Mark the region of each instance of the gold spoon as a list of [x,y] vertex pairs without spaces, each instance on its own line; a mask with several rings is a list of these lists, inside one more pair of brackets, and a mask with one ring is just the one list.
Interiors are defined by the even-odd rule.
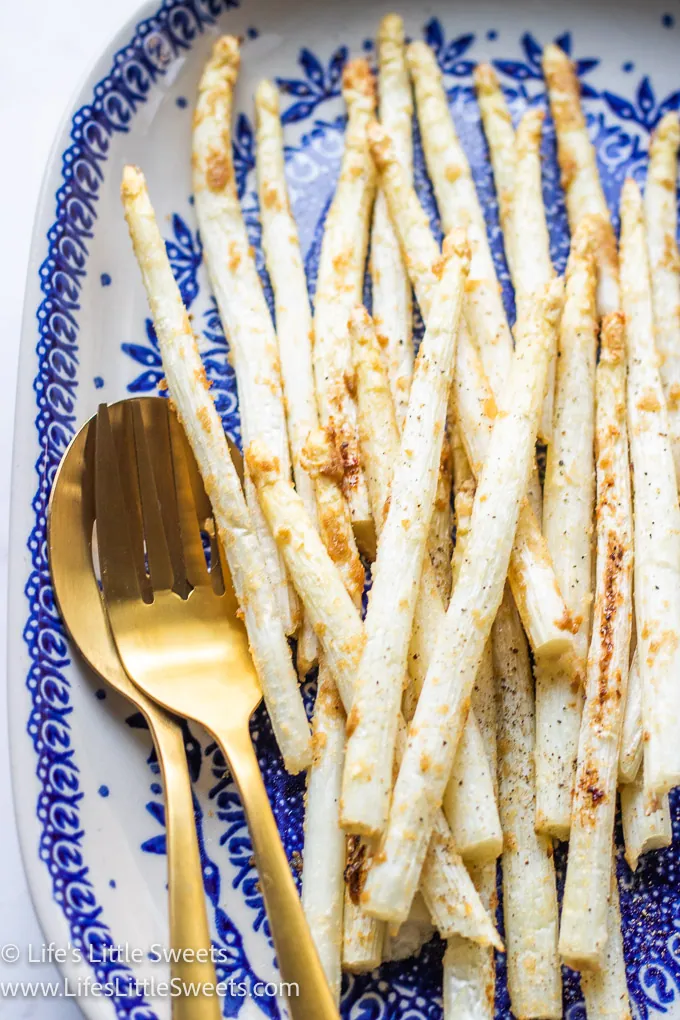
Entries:
[[127,400],[121,421],[103,404],[97,414],[95,472],[97,537],[103,592],[113,637],[127,673],[145,692],[169,709],[205,725],[219,743],[230,766],[246,814],[267,913],[283,982],[294,989],[287,1004],[293,1020],[338,1020],[338,1014],[310,932],[273,815],[249,731],[249,721],[263,694],[219,542],[212,545],[210,570],[205,557],[201,533],[216,534],[196,462],[183,431],[165,399]]
[[[94,468],[95,419],[91,419],[76,435],[63,457],[54,482],[48,512],[48,545],[50,566],[57,604],[68,632],[89,666],[143,714],[151,732],[162,774],[166,805],[170,944],[180,958],[171,963],[171,977],[187,985],[215,987],[217,982],[213,963],[191,789],[181,728],[177,721],[131,682],[122,666],[107,624],[106,614],[93,568],[92,538],[95,515]],[[221,1013],[219,996],[203,993],[173,998],[173,1020],[219,1020]],[[192,958],[192,951],[200,951],[201,963]]]

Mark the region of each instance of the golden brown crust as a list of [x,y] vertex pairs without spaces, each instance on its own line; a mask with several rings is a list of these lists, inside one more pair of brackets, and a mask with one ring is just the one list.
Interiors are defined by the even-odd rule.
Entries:
[[551,108],[558,134],[562,131],[585,127],[585,123],[580,103],[581,91],[574,65],[565,52],[555,44],[545,47],[543,58],[543,69],[547,84],[551,92]]
[[600,340],[601,346],[601,359],[613,365],[621,363],[625,358],[624,316],[621,312],[614,312],[605,316],[602,321]]
[[269,451],[265,445],[259,440],[253,440],[246,451],[246,466],[253,480],[258,479],[258,484],[271,485],[280,478],[281,472],[279,459]]
[[382,172],[393,161],[391,149],[392,149],[390,136],[384,129],[377,120],[373,120],[368,126],[367,131],[367,137],[370,149],[375,163],[378,170]]
[[348,106],[360,96],[374,104],[375,101],[375,82],[368,63],[364,58],[357,58],[348,62],[343,71],[342,80],[342,86],[343,96]]
[[444,262],[454,254],[464,261],[464,265],[461,271],[465,277],[469,270],[469,263],[471,256],[471,251],[467,235],[467,231],[461,228],[455,228],[446,235],[443,244],[443,256]]
[[346,864],[344,876],[349,896],[354,905],[359,905],[361,901],[361,895],[365,881],[368,863],[366,859],[367,853],[366,844],[357,835],[349,835],[347,839],[347,849]]
[[535,152],[540,146],[543,124],[545,117],[544,111],[538,109],[534,109],[527,112],[520,121],[516,134],[516,153],[518,161],[524,158],[530,153]]
[[475,68],[473,75],[474,82],[478,92],[484,95],[489,95],[494,94],[499,87],[498,78],[494,69],[489,63],[480,63]]
[[146,187],[144,176],[141,170],[138,166],[129,164],[124,167],[121,185],[121,197],[124,203],[136,199],[145,191]]
[[317,478],[321,476],[331,479],[341,486],[344,475],[344,466],[342,457],[337,445],[335,433],[331,427],[312,430],[309,434],[303,450],[304,466],[312,478]]

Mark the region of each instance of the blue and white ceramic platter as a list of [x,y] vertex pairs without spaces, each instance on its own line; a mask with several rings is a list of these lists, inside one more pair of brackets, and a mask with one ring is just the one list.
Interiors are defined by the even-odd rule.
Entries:
[[[226,429],[238,439],[238,410],[227,345],[208,287],[191,199],[190,150],[192,110],[199,73],[217,34],[230,31],[244,38],[234,129],[234,158],[243,210],[262,272],[254,167],[252,92],[261,77],[277,77],[283,93],[288,180],[313,296],[323,222],[339,167],[344,129],[339,77],[348,54],[373,56],[377,23],[390,7],[376,1],[169,0],[146,8],[122,30],[97,62],[59,133],[45,179],[33,240],[23,328],[14,468],[10,619],[10,720],[14,786],[25,865],[47,940],[87,952],[87,946],[153,947],[167,944],[165,833],[162,791],[148,733],[128,704],[108,690],[74,657],[55,609],[46,559],[45,515],[52,477],[73,433],[101,401],[157,392],[163,372],[118,198],[122,165],[132,161],[144,168],[181,291],[191,312]],[[539,60],[542,44],[555,39],[575,58],[608,201],[615,212],[621,183],[628,172],[643,180],[649,133],[664,112],[680,105],[680,3],[676,0],[550,3],[545,0],[417,3],[405,0],[396,6],[411,37],[424,37],[436,49],[456,122],[475,173],[502,279],[507,282],[493,188],[470,77],[476,61],[493,60],[516,117],[528,105],[546,105]],[[273,954],[241,806],[215,746],[198,727],[185,728],[213,938],[225,957],[218,976],[235,984],[224,1004],[225,1017],[280,1017],[283,1008],[275,998],[243,994],[275,976]],[[635,876],[619,861],[628,978],[636,1018],[680,1018],[680,897],[677,846],[644,859]],[[353,1020],[437,1020],[441,1015],[441,942],[433,940],[416,959],[385,966],[373,975],[344,980],[341,1014]],[[79,964],[73,951],[63,969],[70,978],[119,979],[120,994],[109,1000],[85,995],[79,1001],[87,1017],[141,1020],[169,1016],[169,1000],[125,993],[130,974],[165,978],[167,970],[154,961]],[[265,713],[259,712],[254,727],[260,760],[287,852],[302,851],[302,780],[284,774]],[[556,266],[564,267],[568,237],[554,149],[554,132],[548,119],[545,140],[544,189]],[[585,1018],[577,977],[565,970],[565,1017]],[[416,178],[420,194],[436,224],[436,212],[416,138]],[[511,1017],[500,960],[496,1017]],[[680,800],[675,799],[674,828],[678,838]],[[310,683],[305,691],[310,712],[315,688]]]

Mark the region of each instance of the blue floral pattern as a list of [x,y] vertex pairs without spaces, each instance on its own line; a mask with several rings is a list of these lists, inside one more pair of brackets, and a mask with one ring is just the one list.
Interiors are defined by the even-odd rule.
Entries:
[[441,22],[436,18],[432,18],[425,26],[424,34],[425,40],[435,53],[442,72],[460,78],[466,78],[471,76],[477,62],[461,59],[474,44],[475,36],[470,33],[465,34],[447,42]]
[[31,663],[26,683],[33,703],[26,729],[36,752],[36,772],[41,788],[36,809],[42,828],[38,852],[51,877],[53,897],[63,910],[71,943],[85,953],[98,952],[104,961],[92,965],[97,981],[115,982],[116,994],[111,1002],[118,1016],[127,1020],[151,1020],[155,1015],[135,985],[128,966],[104,957],[101,950],[114,944],[84,857],[80,808],[83,794],[71,727],[70,653],[51,589],[46,544],[46,514],[52,480],[75,427],[75,398],[78,369],[78,303],[86,274],[88,247],[96,225],[98,202],[112,135],[128,131],[131,120],[175,55],[184,50],[225,10],[236,5],[234,0],[192,0],[186,3],[175,0],[138,25],[129,44],[115,55],[111,73],[95,87],[91,103],[77,111],[72,120],[71,141],[62,158],[62,182],[56,195],[57,215],[47,237],[48,253],[39,271],[43,299],[37,313],[39,367],[34,383],[38,411],[36,425],[41,453],[36,465],[38,484],[33,504],[35,523],[28,542],[32,568],[24,589],[30,608],[24,635]]
[[[537,81],[542,87],[543,79],[541,64],[542,46],[531,33],[527,32],[521,36],[520,44],[523,52],[524,60],[494,60],[494,66],[505,75],[517,82]],[[597,94],[588,83],[583,81],[583,76],[599,65],[599,58],[575,58],[572,53],[572,39],[569,31],[554,40],[573,60],[577,76],[581,81],[582,94],[584,98],[592,98]]]
[[342,45],[331,55],[326,68],[315,55],[305,48],[300,51],[299,62],[302,73],[302,78],[277,78],[277,85],[282,92],[296,99],[282,114],[282,123],[288,124],[308,118],[321,102],[340,95],[342,72],[348,57],[348,48]]
[[612,112],[622,120],[637,124],[651,131],[662,117],[669,111],[678,109],[680,105],[680,91],[673,92],[658,102],[649,77],[645,76],[641,82],[632,101],[616,95],[606,90],[602,92],[602,96]]
[[[55,221],[47,237],[48,254],[39,271],[44,298],[37,313],[39,370],[34,383],[41,455],[36,465],[35,525],[28,544],[33,566],[25,588],[30,610],[24,634],[32,661],[27,680],[33,703],[27,730],[34,746],[41,790],[36,810],[42,829],[39,852],[52,878],[53,897],[62,907],[75,946],[110,945],[112,940],[84,854],[80,807],[84,796],[71,727],[70,653],[51,590],[45,548],[45,515],[52,478],[76,425],[75,398],[78,381],[79,305],[112,135],[129,131],[134,117],[174,58],[189,48],[237,0],[166,0],[155,14],[138,25],[129,44],[115,55],[110,74],[95,87],[91,102],[74,114],[70,144],[64,154]],[[293,207],[307,222],[305,266],[313,295],[330,188],[338,167],[343,118],[319,108],[339,97],[342,69],[350,51],[343,44],[326,57],[301,49],[298,76],[279,79],[279,87],[291,100],[283,115],[284,124],[304,123],[307,130],[286,153]],[[618,861],[629,983],[640,1020],[650,1020],[680,1001],[680,902],[677,895],[678,849],[671,848],[642,861],[636,876]],[[221,756],[213,743],[202,746],[185,724],[187,755],[193,781],[209,772],[208,801],[221,828],[221,855],[206,853],[204,803],[197,800],[196,813],[206,888],[219,944],[229,952],[218,978],[255,981],[241,931],[220,906],[220,890],[227,885],[240,894],[249,912],[251,926],[271,943],[242,808]],[[647,135],[665,111],[680,106],[680,91],[659,98],[649,77],[643,77],[630,97],[598,90],[585,78],[600,65],[597,57],[574,58],[582,85],[587,122],[596,149],[608,201],[614,211],[625,174],[642,175]],[[190,212],[173,215],[167,250],[184,302],[193,311],[203,359],[226,431],[240,439],[235,377],[217,309],[203,282],[201,242]],[[512,302],[493,187],[471,83],[477,39],[471,32],[448,40],[440,20],[432,18],[424,27],[424,37],[436,52],[461,138],[471,161],[510,315]],[[435,938],[416,959],[384,966],[376,974],[345,977],[341,1013],[356,1020],[441,1017],[440,969],[443,946]],[[260,710],[252,724],[259,760],[288,854],[301,853],[303,781],[284,772],[265,711]],[[250,119],[239,113],[233,134],[234,165],[244,218],[270,308],[274,305],[261,253],[259,214],[254,180],[254,139]],[[529,104],[545,104],[540,62],[542,42],[526,31],[520,38],[517,53],[495,63],[515,117]],[[153,327],[147,318],[139,336],[121,347],[130,367],[128,390],[134,393],[157,392],[164,373]],[[554,129],[546,121],[544,195],[551,225],[554,262],[563,269],[569,235],[555,157]],[[96,967],[99,981],[118,977],[123,991],[113,1002],[117,1015],[128,1020],[152,1020],[154,1013],[133,986],[130,972],[118,963]],[[155,757],[151,751],[152,795],[146,806],[151,829],[141,848],[147,854],[165,854],[165,817]],[[420,197],[440,237],[437,210],[415,129],[415,178]],[[574,1020],[585,1017],[577,976],[565,970],[565,1015]],[[498,960],[497,1018],[510,1018],[503,959]],[[237,1016],[243,999],[225,1000],[224,1015]],[[266,1016],[279,1016],[276,1002],[257,999]],[[678,797],[672,796],[676,846],[680,823]],[[304,687],[305,702],[311,714],[315,684]],[[556,40],[571,55],[572,37],[566,32]],[[128,718],[130,727],[144,726],[140,715]],[[561,882],[563,859],[557,857]]]

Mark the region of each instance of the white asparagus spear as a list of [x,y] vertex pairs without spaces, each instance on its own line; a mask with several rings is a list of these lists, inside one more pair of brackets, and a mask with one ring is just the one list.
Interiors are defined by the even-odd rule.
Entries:
[[[495,1001],[495,963],[493,949],[472,944],[457,937],[448,940],[444,961],[444,1016],[458,1020],[493,1020]],[[499,839],[489,859],[481,863],[468,864],[470,874],[484,904],[493,916],[497,908],[496,870],[496,858],[502,849],[502,833],[496,805],[498,794],[497,769],[497,724],[495,680],[492,644],[488,640],[473,691],[471,712],[458,749],[457,758],[444,797],[444,806],[452,785],[456,780],[456,767],[465,743],[465,736],[473,710],[479,717],[485,757],[493,770],[493,807]],[[463,477],[463,472],[459,471],[460,486],[456,494],[456,551],[452,562],[454,586],[462,564],[472,507],[473,483],[471,477]],[[483,808],[478,807],[465,818],[484,815]]]
[[[550,254],[550,241],[543,201],[540,149],[542,127],[544,116],[543,111],[531,109],[522,116],[516,135],[516,158],[515,187],[513,199],[514,220],[513,237],[515,294],[518,317],[526,302],[534,302],[537,292],[555,276]],[[550,364],[539,432],[540,438],[548,444],[552,439],[554,393],[557,355]]]
[[[245,445],[254,437],[260,437],[277,453],[284,471],[290,471],[290,462],[277,339],[253,258],[237,194],[232,158],[231,127],[233,96],[240,60],[238,39],[225,35],[216,42],[199,83],[192,144],[193,189],[205,260],[236,372],[242,432]],[[286,633],[295,633],[299,623],[299,609],[294,591],[287,581],[281,559],[261,513],[251,481],[246,474],[246,498],[265,560],[268,576],[273,586]]]
[[[567,608],[559,587],[547,543],[529,501],[529,492],[522,505],[508,575],[513,594],[537,660],[551,660],[561,655],[568,662],[577,622]],[[453,387],[456,410],[470,467],[478,477],[486,459],[489,441],[496,413],[496,403],[484,375],[480,357],[465,331],[461,329]]]
[[426,853],[421,876],[420,889],[434,923],[441,937],[445,939],[458,936],[483,948],[491,947],[503,952],[503,944],[494,925],[494,910],[490,915],[458,852],[443,814],[440,810],[435,814],[433,832]]
[[[444,793],[442,805],[445,817],[449,823],[455,844],[467,864],[495,861],[502,850],[502,832],[493,780],[493,773],[483,737],[475,716],[469,716],[459,743],[449,779]],[[484,649],[477,677],[491,670],[490,647]],[[470,726],[471,718],[476,721]]]
[[392,765],[407,654],[434,499],[444,437],[448,394],[454,361],[458,323],[469,262],[469,252],[463,233],[455,232],[445,243],[446,258],[416,365],[398,459],[394,467],[389,508],[381,533],[365,625],[366,641],[356,676],[356,695],[348,724],[340,822],[349,831],[376,837],[386,824],[392,787]]
[[360,605],[366,578],[354,536],[348,507],[342,492],[344,467],[342,455],[337,445],[337,438],[332,432],[319,428],[308,435],[303,451],[303,464],[314,481],[315,487],[319,530],[323,543],[340,574],[345,587],[356,607]]
[[313,759],[307,778],[302,885],[302,903],[318,954],[335,1000],[339,1001],[342,970],[341,972],[346,838],[339,824],[339,807],[344,750],[346,717],[332,676],[322,658],[319,667],[319,680],[313,720]]
[[644,199],[647,230],[647,240],[651,272],[656,345],[660,361],[660,371],[669,415],[670,435],[676,469],[676,477],[680,480],[680,256],[676,239],[678,219],[676,192],[678,173],[678,149],[680,145],[680,128],[677,111],[671,111],[664,116],[655,129],[650,146],[648,173]]
[[[443,988],[444,1010],[444,1020],[493,1020],[495,1001],[495,962],[493,948],[484,947],[455,935],[448,940],[444,960]],[[496,863],[492,862],[470,867],[470,873],[484,903],[493,915],[497,905],[496,880]]]
[[434,568],[435,577],[441,598],[447,605],[451,592],[451,561],[453,546],[453,515],[451,505],[452,477],[452,466],[448,436],[445,435],[438,472],[436,492],[428,537],[427,549]]
[[[384,194],[379,190],[375,206],[371,242],[371,264],[373,299],[373,316],[382,344],[400,431],[403,429],[414,366],[411,287]],[[379,119],[393,137],[397,156],[408,178],[412,180],[412,125],[413,105],[410,82],[405,57],[403,20],[396,15],[390,13],[381,22],[378,41],[379,85]],[[451,481],[448,448],[445,444],[428,539],[428,550],[434,564],[437,582],[443,598],[447,601],[450,594],[450,567],[452,522],[450,505]]]
[[643,754],[642,699],[642,686],[640,674],[638,648],[636,648],[631,661],[629,672],[619,754],[618,780],[620,784],[630,783],[634,781],[640,770]]
[[[507,264],[516,288],[518,284],[513,248],[516,242],[512,222],[512,215],[517,164],[516,140],[510,113],[495,72],[489,64],[479,64],[475,70],[474,77],[479,105],[492,164]],[[542,494],[537,472],[533,472],[530,482],[527,496],[540,526],[542,514],[541,508]],[[548,408],[554,373],[551,367],[540,429],[540,433],[549,436],[551,425]],[[534,202],[534,206],[540,209],[542,203]],[[549,262],[549,244],[547,250]],[[538,179],[540,182],[540,166]]]
[[611,885],[607,916],[608,936],[601,967],[597,969],[584,970],[581,975],[581,986],[585,1001],[588,1020],[632,1020],[624,959],[618,886],[614,861],[611,871]]
[[[493,729],[493,749],[487,736],[487,754],[496,761],[496,719],[499,729],[502,769],[501,773],[504,820],[510,835],[506,845],[508,863],[503,867],[507,906],[505,912],[506,930],[513,938],[513,951],[508,960],[519,1003],[528,977],[530,989],[532,978],[517,961],[532,943],[531,919],[520,910],[526,894],[522,882],[532,885],[537,876],[517,864],[516,852],[520,861],[538,862],[538,876],[548,874],[549,881],[541,896],[544,911],[550,920],[547,931],[538,936],[539,984],[544,981],[546,969],[549,976],[548,986],[552,988],[556,966],[554,946],[557,917],[556,900],[551,890],[555,883],[554,870],[546,867],[548,842],[535,835],[532,824],[535,813],[534,745],[534,707],[533,688],[526,639],[508,587],[496,617],[487,649],[493,648],[492,672],[485,676],[493,699],[496,672],[499,715],[483,708],[490,703],[488,687],[485,697],[480,680],[486,673],[479,671],[472,702],[479,715],[485,736]],[[493,962],[487,950],[465,948],[458,939],[448,945],[445,960],[445,1010],[447,999],[447,982],[453,972],[459,998],[449,991],[452,1013],[454,1008],[474,1008],[469,1017],[493,1015]],[[454,558],[454,583],[461,565],[469,528],[468,504],[473,486],[469,465],[463,451],[463,465],[458,467],[457,477],[462,478],[456,497],[457,543]],[[485,877],[495,892],[495,872]],[[474,880],[484,873],[482,868],[471,872]],[[491,982],[483,982],[483,974],[490,969]],[[490,989],[489,1001],[481,995],[484,988]],[[470,974],[473,963],[478,967]]]
[[361,891],[372,851],[371,843],[359,837],[346,835],[347,849],[347,862],[345,870],[345,914],[342,961],[344,969],[354,973],[367,973],[379,966],[382,961],[387,930],[387,926],[382,922],[366,914],[361,905]]
[[478,102],[492,166],[504,242],[506,259],[511,276],[514,280],[512,213],[516,166],[515,136],[510,113],[495,72],[490,64],[484,63],[476,66],[473,77],[476,89]]
[[[262,80],[255,93],[257,154],[256,164],[263,247],[268,272],[274,293],[279,355],[295,484],[313,519],[316,513],[314,486],[301,461],[303,445],[310,431],[318,426],[312,358],[312,318],[296,222],[291,211],[286,182],[278,92],[271,82]],[[308,621],[304,620],[298,637],[297,656],[298,672],[304,677],[315,664],[317,657],[317,643]]]
[[[472,878],[462,861],[454,839],[442,810],[435,812],[432,834],[426,853],[420,878],[419,888],[435,925],[441,937],[447,939],[456,935],[473,941],[482,948],[503,950],[503,944],[494,926],[495,904]],[[406,750],[407,732],[405,725],[399,727],[395,759],[395,769],[399,768]],[[479,753],[485,754],[483,744]],[[413,901],[408,915],[413,909]]]
[[[414,358],[411,330],[411,287],[383,192],[379,191],[375,205],[371,246],[371,263],[374,319],[383,347],[400,431],[403,426],[413,372]],[[413,108],[410,83],[405,64],[403,22],[397,15],[389,14],[381,22],[379,38],[380,98],[380,118],[393,137],[396,156],[408,180],[412,181],[412,154],[411,121]],[[443,597],[448,598],[450,591],[451,520],[450,497],[451,483],[450,466],[445,452],[442,458],[437,492],[428,541],[428,550],[435,565],[437,582]]]
[[[396,409],[390,386],[388,372],[380,350],[380,344],[374,322],[364,307],[359,305],[350,315],[350,330],[354,373],[360,454],[366,477],[372,513],[379,542],[386,516],[389,509],[392,477],[400,446],[400,431],[396,416]],[[427,569],[427,561],[422,565]]]
[[497,679],[499,786],[499,803],[504,834],[504,848],[502,859],[504,916],[506,937],[508,987],[513,1011],[519,1017],[562,1017],[561,974],[557,950],[558,932],[558,912],[554,863],[550,838],[535,832],[534,693],[527,644],[516,609],[507,588],[496,618],[493,637],[494,662]]
[[[618,314],[603,323],[600,361],[597,370],[597,544],[596,589],[592,639],[587,659],[586,694],[579,743],[572,812],[568,866],[562,908],[559,948],[564,962],[577,969],[598,967],[609,935],[608,891],[615,817],[619,751],[629,665],[632,612],[633,530],[628,443],[625,415],[626,362]],[[574,545],[575,524],[568,532]]]
[[505,312],[486,231],[486,226],[467,158],[455,130],[436,57],[424,42],[416,41],[407,47],[407,60],[413,81],[422,142],[429,175],[432,181],[444,230],[448,233],[456,227],[466,228],[472,253],[465,313],[473,333],[479,340],[484,367],[495,393],[506,383],[512,355],[512,339]]
[[618,263],[616,241],[607,204],[599,177],[595,152],[589,137],[580,101],[580,84],[573,65],[566,53],[558,45],[550,44],[544,48],[542,63],[557,137],[558,159],[561,170],[562,185],[565,191],[567,210],[571,233],[575,233],[581,219],[588,215],[602,217],[603,233],[597,250],[598,270],[598,311],[602,316],[619,310]]
[[[399,243],[392,226],[384,195],[379,191],[374,208],[370,256],[374,321],[380,336],[398,421],[401,429],[405,417],[414,364],[411,287],[402,259]],[[404,30],[402,18],[395,14],[388,14],[381,21],[378,34],[379,96],[379,116],[394,138],[400,161],[410,176],[412,163],[412,121],[413,105],[404,49]]]
[[[513,348],[512,340],[487,234],[485,221],[472,176],[471,169],[453,122],[437,61],[431,49],[424,42],[414,42],[407,48],[407,58],[414,84],[419,123],[428,172],[433,184],[438,206],[445,232],[460,226],[467,228],[472,255],[464,313],[471,334],[479,345],[484,369],[494,393],[499,396],[508,375]],[[532,473],[529,490],[536,495],[540,492],[537,474]]]
[[294,773],[306,768],[311,759],[310,732],[287,641],[268,578],[261,549],[227,445],[226,438],[211,395],[192,329],[170,266],[141,170],[127,165],[124,170],[121,194],[134,251],[141,271],[158,339],[169,391],[196,458],[212,507],[232,576],[234,588],[243,611],[251,649],[274,730],[287,769]]
[[[450,597],[451,583],[450,563],[452,548],[452,531],[453,523],[451,509],[451,490],[452,482],[450,458],[447,444],[442,455],[435,508],[432,516],[430,534],[428,541],[428,550],[433,561],[440,594],[446,603]],[[426,153],[428,152],[430,127],[422,120],[419,104],[419,122]],[[407,62],[413,78],[414,47],[419,44],[411,44],[406,51]],[[447,233],[455,228],[446,226],[447,217],[442,210],[441,201],[438,196],[444,224],[444,228]],[[457,226],[467,230],[469,226],[468,218],[458,220]],[[470,241],[473,253],[477,243]],[[389,125],[385,123],[385,128],[389,131]],[[436,130],[435,124],[431,130]],[[397,227],[393,224],[396,233]]]
[[[360,453],[367,480],[370,502],[377,535],[380,536],[390,506],[392,477],[400,446],[400,433],[386,369],[379,348],[379,343],[372,319],[363,307],[358,307],[351,315],[350,320],[354,365],[354,386],[356,393]],[[426,670],[423,661],[429,661],[429,645],[444,614],[444,608],[438,589],[433,565],[428,557],[424,556],[419,595],[416,603],[408,666],[413,681],[404,693],[404,708],[408,719],[412,716]]]
[[[356,669],[365,639],[361,618],[342,582],[341,577],[307,515],[304,506],[289,481],[283,478],[274,459],[260,444],[252,444],[247,453],[267,518],[286,556],[286,562],[303,601],[334,677],[346,710],[352,707]],[[442,811],[435,813],[432,839],[427,849],[427,859],[422,871],[421,890],[434,922],[443,937],[459,934],[485,944],[502,945],[455,847]],[[404,724],[398,730],[396,751],[398,761],[407,738]]]
[[621,287],[628,358],[628,417],[633,475],[635,523],[635,607],[643,693],[645,781],[649,793],[658,796],[680,783],[680,745],[676,724],[680,714],[680,510],[669,432],[669,422],[659,373],[654,338],[651,290],[642,202],[638,185],[631,178],[624,183],[621,201]]
[[[447,232],[458,226],[467,228],[472,255],[464,313],[471,332],[479,345],[483,365],[493,391],[498,398],[507,379],[512,356],[513,344],[486,230],[486,225],[468,161],[455,129],[437,60],[431,49],[424,42],[414,42],[407,48],[407,58],[414,84],[418,117],[428,172],[432,181],[443,226]],[[540,489],[537,477],[532,473],[531,490],[538,493]]]
[[[451,775],[444,794],[442,806],[458,848],[466,863],[495,861],[502,850],[503,838],[497,804],[496,759],[496,720],[492,649],[489,640],[485,647],[478,671],[473,692],[473,704],[457,750]],[[472,510],[475,484],[470,478],[457,489],[455,500],[456,526],[456,544],[452,565],[454,587],[463,563]],[[468,777],[475,775],[474,760],[490,767],[490,784],[485,788],[482,784],[474,791],[469,789]],[[470,726],[471,720],[475,720],[479,712],[479,725]]]
[[370,217],[375,191],[375,173],[366,143],[366,128],[374,113],[375,103],[373,78],[365,60],[351,60],[343,72],[343,94],[349,112],[340,175],[333,200],[326,219],[320,257],[314,316],[314,367],[318,406],[321,425],[332,428],[337,436],[345,467],[343,487],[360,547],[370,548],[373,543],[368,495],[359,459],[354,402],[347,384],[350,375],[351,357],[347,324],[350,312],[361,300],[370,225]]
[[527,320],[519,322],[518,343],[507,388],[507,402],[492,433],[487,457],[478,485],[466,555],[443,626],[440,630],[409,736],[409,741],[395,786],[386,833],[366,881],[364,896],[368,911],[387,920],[402,921],[407,914],[416,889],[434,814],[441,802],[468,709],[475,678],[503,591],[520,507],[530,472],[553,330],[561,309],[562,284],[553,280]]
[[[537,829],[560,839],[568,838],[572,809],[572,793],[577,759],[591,615],[592,556],[595,485],[593,454],[595,407],[595,373],[598,331],[596,301],[596,269],[592,253],[598,233],[596,224],[586,216],[573,236],[566,277],[566,301],[560,329],[558,371],[555,397],[553,442],[548,449],[544,488],[543,529],[558,581],[569,610],[578,622],[570,663],[539,664],[536,673],[536,749]],[[616,409],[606,402],[602,409],[611,416]]]
[[[353,313],[350,322],[353,345],[356,395],[361,457],[367,480],[373,515],[379,537],[389,505],[393,466],[399,454],[399,434],[386,370],[380,355],[378,341],[370,317],[361,307]],[[502,838],[494,790],[494,769],[490,768],[489,756],[473,711],[471,711],[462,736],[449,786],[455,786],[455,803],[445,804],[445,811],[457,848],[465,860],[499,856]],[[445,613],[429,559],[424,557],[409,657],[410,684],[404,694],[404,714],[407,721],[412,718],[429,662],[437,631]],[[488,698],[481,704],[485,721],[484,734],[496,724],[489,722]],[[487,663],[483,662],[478,679],[479,686],[481,675]],[[483,683],[489,681],[484,673]]]
[[[322,499],[318,499],[321,535],[311,533],[315,530],[297,493],[281,475],[279,463],[260,443],[250,445],[246,452],[258,489],[264,511],[288,563],[296,588],[299,592],[321,645],[328,666],[335,680],[345,710],[353,704],[356,669],[365,641],[362,622],[355,603],[349,593],[342,557],[331,557],[323,538],[324,519]],[[327,480],[336,469],[329,458],[328,466],[319,470],[319,479]],[[314,448],[321,447],[317,437],[313,436]],[[310,469],[314,470],[310,458],[306,461]],[[320,455],[315,451],[315,459]]]
[[621,816],[624,839],[625,858],[631,870],[636,871],[640,856],[650,851],[670,846],[672,841],[672,828],[668,793],[652,801],[644,791],[644,761],[634,782],[623,785],[620,789]]
[[[547,548],[535,516],[529,507],[523,505],[510,570],[511,585],[535,655],[552,656],[567,651],[571,642],[572,621],[558,587]],[[387,132],[376,123],[369,127],[369,141],[404,255],[405,262],[422,312],[426,320],[441,265],[441,258],[426,215],[414,191],[398,164]],[[486,444],[496,408],[493,395],[464,322],[461,322],[457,356],[475,364],[475,371],[469,379],[458,368],[454,374],[454,386],[463,378],[470,398],[474,398],[476,411],[466,423],[475,432],[463,435],[466,445],[475,444],[479,452],[475,461],[480,470],[486,454]],[[468,447],[468,457],[473,467],[475,459]]]
[[[317,917],[312,928],[322,943],[333,975],[340,966],[340,939],[343,967],[358,972],[372,969],[380,963],[385,926],[361,911],[356,891],[361,885],[366,848],[357,840],[347,841],[346,868],[344,855],[341,870],[338,876],[339,856],[328,856],[325,860],[328,871],[325,875],[321,864],[313,876],[321,888],[315,894],[318,899],[344,892],[344,911],[336,903],[332,918],[340,924],[336,930],[320,925]],[[354,537],[349,511],[342,492],[343,472],[342,456],[322,429],[311,431],[303,449],[302,462],[315,484],[320,530],[323,542],[338,570],[345,588],[356,608],[360,609],[365,577]],[[306,817],[318,813],[323,824],[316,827],[313,832],[316,844],[312,852],[324,862],[324,838],[335,844],[339,837],[340,821],[340,798],[331,817],[324,800],[324,790],[320,784],[313,788],[310,782],[307,798]],[[325,763],[325,748],[318,748],[316,755],[325,771],[328,785],[333,791],[341,787],[343,766],[346,722],[344,709],[342,715],[343,728],[342,755],[335,755],[330,763]],[[308,820],[308,832],[313,833]],[[309,852],[306,838],[305,853]]]

